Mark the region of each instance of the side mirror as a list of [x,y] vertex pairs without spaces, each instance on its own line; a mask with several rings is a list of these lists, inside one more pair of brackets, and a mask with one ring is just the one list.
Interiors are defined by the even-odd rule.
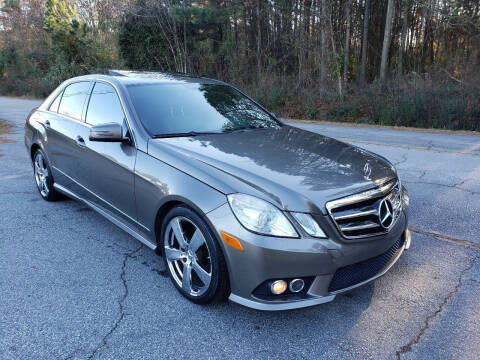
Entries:
[[89,137],[90,141],[111,142],[121,142],[125,141],[123,134],[123,129],[121,125],[116,123],[109,123],[105,124],[96,125],[91,127]]

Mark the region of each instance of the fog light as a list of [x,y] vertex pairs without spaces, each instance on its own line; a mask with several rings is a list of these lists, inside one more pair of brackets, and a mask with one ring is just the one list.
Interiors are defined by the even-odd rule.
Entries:
[[305,285],[304,280],[300,279],[294,279],[290,281],[289,288],[291,292],[296,293],[297,293],[303,290]]
[[287,283],[283,280],[275,280],[271,285],[271,292],[278,295],[283,293],[286,291],[287,287]]

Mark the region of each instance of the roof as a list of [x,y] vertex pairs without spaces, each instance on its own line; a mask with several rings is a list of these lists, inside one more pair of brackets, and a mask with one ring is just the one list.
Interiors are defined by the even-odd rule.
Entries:
[[207,83],[223,83],[220,81],[203,77],[197,77],[185,74],[163,72],[147,71],[123,70],[110,70],[108,75],[125,84],[150,83],[198,83],[206,84]]

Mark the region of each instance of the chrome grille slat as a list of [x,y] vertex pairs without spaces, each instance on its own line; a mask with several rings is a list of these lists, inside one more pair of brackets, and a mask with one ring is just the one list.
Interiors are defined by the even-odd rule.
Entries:
[[352,226],[341,226],[340,224],[340,229],[345,232],[346,231],[351,231],[367,229],[372,228],[378,227],[381,225],[374,223],[370,222],[365,224]]
[[382,184],[379,188],[370,190],[343,198],[331,201],[326,204],[327,210],[330,216],[340,233],[347,239],[352,239],[368,237],[384,234],[389,231],[381,225],[378,213],[378,208],[380,203],[385,199],[389,199],[394,214],[392,223],[387,229],[391,229],[398,218],[402,207],[400,183],[396,180]]
[[377,210],[375,209],[370,209],[372,210],[363,211],[356,213],[352,213],[344,215],[336,216],[335,218],[337,221],[342,220],[354,218],[358,217],[362,217],[370,215],[377,214]]

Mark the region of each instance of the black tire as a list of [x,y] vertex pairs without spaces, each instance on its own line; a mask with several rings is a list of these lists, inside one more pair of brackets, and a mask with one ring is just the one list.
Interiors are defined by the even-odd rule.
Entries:
[[[54,189],[53,184],[54,182],[51,169],[47,158],[45,154],[41,149],[37,149],[34,154],[32,161],[33,163],[34,177],[37,188],[40,194],[43,199],[50,202],[53,201],[57,201],[62,199],[63,195]],[[41,186],[39,183],[36,165],[37,159],[41,159],[38,157],[41,157],[43,164],[47,171],[47,173],[45,176],[44,188],[41,188],[42,184]],[[44,191],[45,188],[48,191]]]
[[[191,301],[198,304],[205,304],[224,300],[227,296],[230,290],[228,272],[224,256],[221,248],[207,223],[196,212],[185,206],[177,206],[169,211],[163,221],[162,226],[161,236],[158,242],[160,247],[166,269],[173,284],[182,295]],[[187,223],[191,221],[201,232],[205,241],[207,250],[209,254],[209,262],[211,273],[210,284],[203,287],[204,294],[194,296],[184,290],[178,283],[172,270],[176,271],[174,266],[170,267],[167,259],[165,246],[172,235],[171,228],[168,226],[170,222],[180,218]],[[204,251],[205,246],[194,253],[196,260],[200,251]],[[188,236],[185,232],[185,240],[188,240]],[[178,260],[180,266],[184,266],[180,260]],[[167,227],[169,232],[166,238]]]

